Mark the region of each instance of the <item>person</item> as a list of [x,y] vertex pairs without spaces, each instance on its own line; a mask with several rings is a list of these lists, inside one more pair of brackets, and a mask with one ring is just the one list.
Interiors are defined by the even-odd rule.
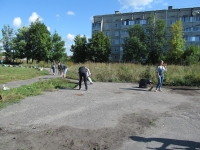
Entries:
[[54,59],[51,64],[51,67],[53,71],[53,75],[55,75],[56,69],[56,63]]
[[81,88],[82,78],[84,80],[85,88],[86,91],[88,89],[87,82],[87,74],[86,67],[85,66],[81,66],[81,68],[80,66],[78,70],[79,76],[79,91]]
[[157,84],[155,92],[157,92],[157,90],[159,91],[163,91],[161,89],[164,78],[164,71],[167,71],[167,67],[165,66],[168,64],[164,64],[163,60],[162,59],[156,69],[158,80],[158,84]]
[[89,69],[89,68],[86,67],[87,76],[87,80],[91,83],[89,84],[93,84],[93,82],[91,78],[90,79],[91,73]]
[[62,67],[59,63],[58,61],[58,75],[63,76],[63,71]]
[[62,70],[63,74],[64,75],[60,75],[64,78],[66,78],[66,75],[68,68],[65,64],[63,64],[60,62],[58,62],[58,69]]

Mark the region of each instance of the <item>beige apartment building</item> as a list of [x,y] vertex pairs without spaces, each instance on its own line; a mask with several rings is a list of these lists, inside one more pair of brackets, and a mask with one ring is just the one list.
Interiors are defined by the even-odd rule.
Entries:
[[103,31],[106,36],[110,37],[111,41],[111,53],[110,60],[113,61],[117,61],[121,60],[123,53],[122,45],[124,40],[124,38],[128,37],[128,34],[127,29],[131,26],[136,24],[140,24],[141,26],[145,26],[147,23],[148,18],[150,17],[151,13],[155,13],[155,19],[163,19],[166,23],[166,28],[167,38],[169,39],[170,34],[169,33],[169,29],[173,23],[177,20],[181,20],[183,25],[183,31],[186,44],[191,44],[200,45],[200,7],[188,8],[175,9],[174,10],[172,6],[168,6],[168,10],[164,10],[148,11],[140,12],[120,13],[119,11],[115,11],[115,14],[100,15],[94,16],[93,15],[92,30],[92,34],[96,32]]

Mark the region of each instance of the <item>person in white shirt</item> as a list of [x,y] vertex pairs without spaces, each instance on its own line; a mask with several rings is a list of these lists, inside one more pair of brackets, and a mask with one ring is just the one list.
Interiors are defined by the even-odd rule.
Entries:
[[89,68],[85,67],[86,69],[87,75],[86,73],[88,81],[92,84],[93,84],[93,82],[91,78],[90,79],[91,73],[89,69]]
[[167,71],[167,67],[165,66],[168,64],[164,64],[163,60],[161,60],[159,65],[157,66],[156,70],[158,78],[158,84],[157,84],[155,92],[157,92],[157,90],[159,91],[163,91],[161,89],[164,78],[164,71]]

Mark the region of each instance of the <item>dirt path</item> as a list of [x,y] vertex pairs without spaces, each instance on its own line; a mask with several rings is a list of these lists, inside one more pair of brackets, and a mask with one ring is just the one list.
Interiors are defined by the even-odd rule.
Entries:
[[73,90],[59,90],[55,92],[47,92],[42,95],[27,98],[20,103],[8,107],[0,111],[0,149],[5,150],[29,149],[38,150],[56,150],[54,149],[64,150],[68,149],[75,150],[112,150],[116,149],[121,150],[160,149],[200,149],[200,89],[196,88],[178,87],[168,88],[164,88],[162,92],[147,91],[149,89],[139,89],[137,84],[123,83],[101,83],[97,82],[89,86],[89,91],[75,89]]

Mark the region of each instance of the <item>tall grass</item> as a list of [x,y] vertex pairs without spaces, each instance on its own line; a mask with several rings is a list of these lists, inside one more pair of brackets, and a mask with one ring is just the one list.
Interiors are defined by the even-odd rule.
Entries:
[[[67,74],[67,78],[79,79],[78,78],[78,68],[81,66],[85,66],[89,68],[92,74],[92,77],[91,75],[93,81],[106,82],[133,82],[137,83],[143,78],[149,79],[151,80],[155,83],[157,83],[156,66],[138,65],[139,64],[127,63],[94,63],[88,62],[84,64],[75,64],[69,67]],[[181,66],[171,65],[167,66],[167,72],[165,72],[164,86],[165,85],[190,85],[194,82],[200,82],[200,66],[198,63],[197,65],[185,66]]]

